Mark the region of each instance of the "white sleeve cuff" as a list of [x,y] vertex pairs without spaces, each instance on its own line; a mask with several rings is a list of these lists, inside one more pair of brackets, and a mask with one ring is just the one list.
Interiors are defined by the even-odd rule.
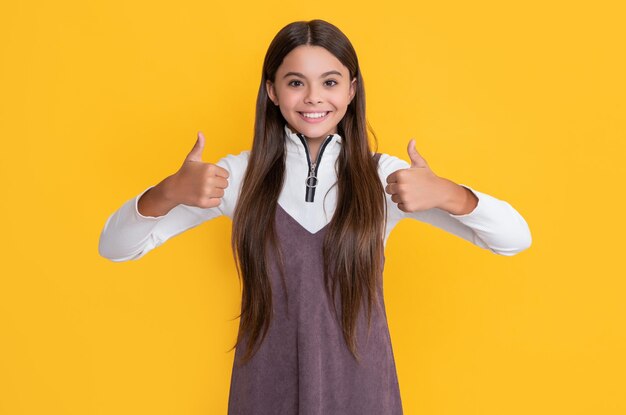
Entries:
[[456,215],[448,212],[449,215],[453,217],[458,218],[473,216],[482,214],[483,208],[483,204],[481,201],[481,197],[480,192],[476,191],[472,188],[471,187],[464,184],[459,184],[459,185],[464,187],[471,191],[477,198],[478,200],[477,206],[470,212],[466,214],[462,214]]
[[140,194],[135,197],[134,202],[134,207],[135,213],[138,218],[138,220],[144,219],[145,220],[157,221],[162,218],[166,216],[167,215],[155,216],[149,216],[143,215],[139,212],[138,205],[139,199],[149,190],[154,187],[156,185],[152,185],[144,190]]

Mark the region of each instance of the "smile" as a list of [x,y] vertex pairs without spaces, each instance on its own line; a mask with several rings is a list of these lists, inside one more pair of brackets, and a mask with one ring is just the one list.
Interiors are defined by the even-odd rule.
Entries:
[[320,122],[326,119],[330,113],[332,111],[328,111],[324,112],[308,112],[306,113],[302,112],[298,112],[298,113],[302,119],[308,121],[306,122],[315,123]]

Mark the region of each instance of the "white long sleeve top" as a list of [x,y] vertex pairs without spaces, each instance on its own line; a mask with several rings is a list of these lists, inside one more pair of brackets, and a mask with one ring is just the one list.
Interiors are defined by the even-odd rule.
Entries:
[[[245,150],[236,155],[228,154],[216,163],[229,172],[228,184],[220,205],[212,208],[201,208],[180,204],[164,215],[156,217],[142,215],[136,206],[140,197],[155,185],[149,186],[139,194],[126,202],[107,219],[99,239],[99,254],[115,262],[139,259],[174,236],[221,215],[226,215],[232,219],[251,151]],[[532,239],[528,225],[522,216],[507,202],[461,184],[476,195],[478,203],[472,212],[462,215],[455,215],[438,208],[408,213],[399,209],[391,199],[391,195],[386,194],[387,210],[387,222],[384,238],[385,246],[391,231],[401,219],[410,218],[430,224],[462,238],[479,247],[500,255],[512,256],[530,247]],[[342,137],[338,134],[329,135],[320,148],[316,163],[317,186],[314,192],[307,191],[306,180],[310,173],[311,160],[305,138],[293,132],[285,125],[286,166],[284,183],[278,202],[286,212],[311,233],[315,233],[329,223],[335,210],[337,194],[335,163],[341,150]],[[410,168],[409,162],[382,152],[378,166],[379,177],[385,188],[387,176],[397,170]]]

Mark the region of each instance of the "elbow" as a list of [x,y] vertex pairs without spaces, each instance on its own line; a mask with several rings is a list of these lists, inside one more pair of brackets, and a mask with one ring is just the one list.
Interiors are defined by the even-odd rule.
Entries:
[[115,261],[114,257],[112,254],[111,245],[106,239],[104,232],[102,232],[99,238],[98,245],[98,254],[102,257],[110,260]]
[[115,253],[114,250],[110,248],[110,245],[103,243],[102,239],[101,239],[98,246],[98,253],[100,256],[113,262],[122,262],[126,259],[118,257]]
[[502,241],[499,243],[497,248],[491,247],[491,251],[498,255],[507,256],[514,256],[530,248],[532,244],[532,237],[528,223],[526,221],[509,203],[505,202],[510,212],[514,214],[511,220],[507,220],[503,225]]
[[508,246],[495,248],[491,247],[490,250],[494,253],[498,255],[505,256],[513,256],[518,254],[530,248],[532,244],[532,236],[529,230],[520,235],[511,242]]
[[98,253],[100,256],[113,262],[123,262],[131,260],[136,260],[140,258],[145,255],[146,251],[142,251],[138,253],[132,254],[128,254],[128,252],[122,252],[118,249],[116,249],[116,245],[110,241],[107,241],[106,238],[101,237],[99,241],[98,248]]
[[113,253],[108,252],[104,252],[100,250],[99,251],[100,256],[113,262],[124,262],[132,260],[137,260],[142,257],[145,253],[140,253],[135,255],[127,256],[120,256]]
[[501,249],[491,249],[491,251],[495,254],[502,256],[513,256],[518,254],[524,251],[530,247],[528,246],[520,246],[520,247]]

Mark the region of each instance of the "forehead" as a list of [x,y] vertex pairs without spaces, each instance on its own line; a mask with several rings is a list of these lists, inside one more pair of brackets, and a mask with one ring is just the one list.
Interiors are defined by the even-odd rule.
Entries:
[[320,46],[300,45],[287,54],[283,60],[277,71],[278,76],[290,71],[299,72],[306,76],[317,77],[323,73],[332,70],[336,70],[347,76],[349,71],[335,56],[326,49]]

